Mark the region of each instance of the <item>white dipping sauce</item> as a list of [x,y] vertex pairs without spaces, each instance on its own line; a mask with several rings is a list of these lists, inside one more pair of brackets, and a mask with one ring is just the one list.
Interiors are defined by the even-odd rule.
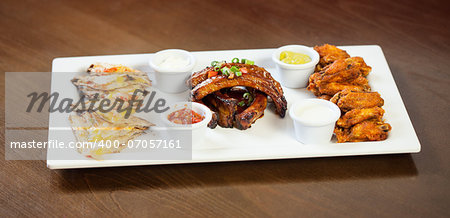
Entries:
[[159,67],[169,69],[176,69],[183,68],[189,65],[190,63],[189,59],[188,57],[184,57],[180,55],[172,54],[174,55],[169,55],[162,60],[158,65]]
[[304,144],[315,144],[328,143],[332,137],[335,123],[340,116],[341,112],[338,106],[331,102],[321,99],[305,99],[297,102],[292,105],[289,111],[289,116],[292,118],[294,126],[295,136],[298,141]]
[[296,117],[304,122],[313,124],[318,123],[326,123],[333,119],[334,115],[334,112],[328,107],[327,106],[315,103],[310,103],[301,107],[298,107],[294,113]]

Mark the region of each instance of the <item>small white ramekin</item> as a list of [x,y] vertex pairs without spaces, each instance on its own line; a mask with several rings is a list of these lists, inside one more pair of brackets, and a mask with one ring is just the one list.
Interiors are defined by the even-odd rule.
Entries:
[[[274,51],[272,55],[272,59],[276,64],[281,84],[286,87],[291,88],[305,88],[307,85],[309,76],[313,73],[316,65],[319,61],[320,57],[318,53],[312,48],[306,46],[300,45],[287,45],[279,48]],[[284,51],[289,51],[306,54],[311,58],[310,62],[303,64],[289,64],[285,63],[280,60],[280,54]]]
[[[191,133],[192,141],[197,143],[202,144],[203,140],[205,137],[206,130],[208,129],[207,124],[211,121],[212,117],[212,113],[210,109],[206,106],[202,104],[194,102],[178,102],[170,106],[170,109],[161,114],[161,118],[168,128],[168,130],[174,130],[175,134],[179,134],[180,132],[185,136]],[[184,108],[190,109],[204,117],[202,121],[192,124],[177,124],[172,122],[168,120],[168,115],[173,112]],[[177,137],[176,135],[173,136]]]
[[[315,144],[326,143],[330,141],[332,136],[336,121],[337,121],[341,114],[339,107],[332,102],[321,99],[305,99],[295,103],[291,106],[289,110],[289,114],[292,119],[294,124],[294,128],[296,139],[300,142],[306,144]],[[295,113],[299,110],[304,107],[311,107],[313,106],[319,106],[326,107],[331,109],[331,113],[330,119],[325,121],[319,122],[309,121],[300,119]]]
[[[191,74],[192,70],[195,65],[195,59],[193,55],[189,52],[184,50],[178,49],[166,49],[168,50],[163,50],[156,53],[153,56],[149,61],[149,65],[155,72],[155,77],[158,89],[164,92],[169,93],[179,93],[184,91],[189,88],[186,83],[186,81]],[[167,58],[172,55],[179,56],[189,59],[189,63],[187,66],[180,68],[164,68],[159,66],[160,63]]]

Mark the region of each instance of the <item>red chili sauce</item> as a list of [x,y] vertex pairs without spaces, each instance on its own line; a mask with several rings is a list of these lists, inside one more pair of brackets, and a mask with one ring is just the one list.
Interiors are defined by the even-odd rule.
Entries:
[[168,115],[168,120],[176,124],[194,124],[199,122],[203,120],[205,118],[204,117],[190,109],[186,108],[184,108],[173,112]]

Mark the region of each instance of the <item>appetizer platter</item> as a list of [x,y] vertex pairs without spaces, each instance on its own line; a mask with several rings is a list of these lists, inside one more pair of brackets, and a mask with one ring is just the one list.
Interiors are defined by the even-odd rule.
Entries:
[[[76,105],[72,113],[50,113],[49,124],[49,139],[62,142],[103,140],[110,139],[118,142],[118,146],[110,149],[98,148],[47,148],[47,166],[52,169],[211,162],[339,156],[420,152],[420,144],[399,93],[381,48],[375,45],[359,46],[336,46],[325,44],[313,47],[297,45],[284,46],[277,49],[263,49],[189,52],[183,50],[171,49],[152,54],[121,55],[57,58],[53,60],[51,92],[57,92],[63,97],[78,99],[86,104],[98,105],[101,100],[106,99],[127,105],[129,98],[137,100],[159,98],[169,99],[170,110],[160,113],[136,113],[140,108],[130,104],[130,112],[97,111]],[[130,149],[125,145],[134,139],[147,140],[162,138],[166,127],[177,127],[189,124],[191,147],[187,150],[177,150],[181,154],[166,158],[149,149]]]

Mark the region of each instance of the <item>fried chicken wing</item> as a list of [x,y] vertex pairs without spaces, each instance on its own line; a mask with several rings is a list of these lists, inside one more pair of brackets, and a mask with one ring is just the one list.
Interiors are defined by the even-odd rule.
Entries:
[[355,69],[359,71],[361,74],[361,75],[365,77],[371,72],[372,68],[366,64],[363,58],[361,57],[356,57],[358,56],[354,57],[348,58],[342,61],[346,64],[347,68]]
[[332,82],[336,82],[341,83],[350,82],[360,76],[360,73],[358,69],[356,69],[348,68],[343,65],[342,64],[346,63],[339,61],[334,62],[337,64],[341,64],[341,65],[336,65],[339,67],[344,67],[340,69],[336,67],[335,68],[336,64],[328,65],[332,67],[327,67],[325,71],[324,70],[316,80],[316,82],[328,83]]
[[349,128],[354,125],[370,119],[375,120],[379,120],[380,122],[385,112],[382,108],[378,107],[374,107],[372,108],[354,109],[349,111],[339,118],[336,124],[338,126],[344,128]]
[[364,76],[359,76],[359,77],[352,81],[351,84],[359,85],[362,86],[366,87],[365,89],[366,91],[370,91],[371,89],[369,84],[367,78],[363,77]]
[[371,71],[371,67],[367,65],[361,57],[352,57],[349,58],[337,60],[323,69],[323,75],[321,79],[326,82],[343,82],[347,81],[352,80],[360,76],[366,77]]
[[344,90],[334,95],[330,100],[332,102],[336,104],[341,110],[345,112],[349,111],[353,109],[360,109],[365,108],[380,107],[384,105],[384,101],[378,92],[360,92],[348,90]]
[[341,128],[337,127],[334,131],[336,135],[338,143],[349,142],[374,141],[379,141],[384,140],[388,137],[388,133],[391,129],[391,126],[387,123],[381,121],[373,120],[367,120],[353,126],[352,128],[348,129]]
[[308,84],[307,89],[308,90],[312,92],[316,96],[320,96],[321,94],[318,88],[318,85],[316,81],[318,81],[318,79],[321,75],[321,73],[312,73],[314,74],[310,75]]
[[347,90],[365,92],[371,91],[370,85],[368,84],[368,80],[364,77],[361,76],[349,82],[342,83],[336,82],[326,83],[328,82],[323,82],[319,79],[316,78],[320,77],[320,75],[319,73],[316,73],[310,76],[310,82],[307,88],[307,90],[311,91],[314,95],[319,96],[324,95],[328,95],[332,96],[341,91],[347,89]]
[[348,58],[351,56],[344,50],[340,49],[333,45],[325,44],[321,46],[315,46],[314,49],[318,52],[320,56],[320,60],[318,65],[317,66],[317,71],[321,70],[326,66],[332,63],[337,60]]
[[371,71],[371,67],[367,66],[362,58],[358,57],[354,57],[350,58],[338,60],[324,68],[321,72],[315,73],[311,75],[309,79],[309,83],[307,89],[313,92],[317,97],[324,94],[329,95],[333,95],[345,89],[356,91],[370,91],[370,87],[368,81],[365,77]]
[[370,86],[369,86],[365,84],[351,83],[338,83],[335,82],[331,83],[319,83],[318,89],[321,95],[325,94],[328,95],[333,96],[337,93],[343,90],[349,90],[359,92],[363,92],[370,91]]

